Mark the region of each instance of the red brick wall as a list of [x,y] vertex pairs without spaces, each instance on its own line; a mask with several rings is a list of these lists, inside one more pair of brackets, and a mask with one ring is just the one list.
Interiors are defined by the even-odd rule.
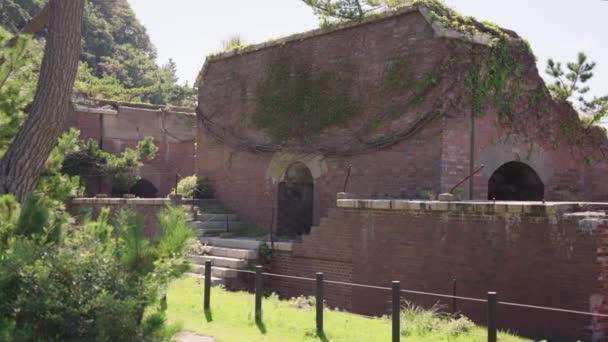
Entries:
[[[76,112],[66,121],[66,126],[78,128],[83,139],[93,139],[102,145],[104,150],[112,153],[119,154],[127,147],[134,148],[139,141],[147,136],[151,136],[155,139],[155,143],[159,149],[156,158],[151,161],[145,161],[141,171],[141,176],[151,182],[159,190],[158,195],[165,196],[175,187],[176,174],[180,179],[194,174],[195,152],[196,117],[192,114],[185,113],[167,112],[161,109],[127,107],[127,105],[118,107],[117,114],[98,114],[90,112]],[[108,195],[111,191],[111,186],[108,182],[104,182],[102,189]],[[97,193],[98,185],[93,183],[91,191]]]
[[[597,292],[600,294],[604,294],[608,293],[608,221],[604,220],[600,220],[590,224],[595,225],[595,230],[597,238],[597,260],[599,267],[599,273],[597,277],[598,285]],[[595,333],[594,337],[600,340],[608,335],[608,318],[592,318],[592,326]],[[608,298],[605,296],[599,295],[594,298],[594,302],[592,306],[592,311],[601,314],[608,315]]]
[[[457,279],[457,295],[485,299],[487,291],[498,291],[499,300],[503,301],[587,311],[594,310],[606,310],[604,303],[596,309],[598,298],[602,299],[608,294],[604,271],[606,259],[608,224],[591,231],[579,223],[578,219],[560,217],[549,214],[521,214],[491,213],[486,210],[478,211],[468,204],[449,211],[413,210],[334,209],[301,243],[294,246],[293,252],[277,252],[272,265],[273,272],[314,278],[315,272],[326,272],[326,279],[388,287],[394,279],[401,281],[402,288],[446,294],[452,294],[452,280]],[[564,337],[569,339],[589,337],[593,321],[587,316],[544,312],[528,309],[501,306],[498,310],[499,327],[531,337]],[[390,291],[355,288],[334,287],[327,290],[328,304],[361,313],[380,315],[390,311]],[[273,282],[274,290],[287,297],[313,293],[314,283],[286,280]],[[459,310],[479,323],[485,324],[485,305],[458,300],[457,305]],[[451,308],[451,301],[416,295],[403,295],[404,299],[429,306],[439,301]],[[602,320],[594,328],[601,328],[608,333]]]
[[91,198],[78,198],[72,200],[68,208],[70,213],[77,217],[82,217],[83,214],[88,213],[95,219],[103,208],[109,208],[112,219],[122,210],[130,211],[144,219],[144,223],[145,231],[148,236],[154,236],[159,230],[158,214],[162,209],[166,208],[172,203],[167,199],[117,199],[109,198],[105,199]]
[[[445,41],[432,39],[434,33],[419,13],[411,13],[401,17],[313,38],[294,41],[286,46],[263,49],[254,53],[216,61],[207,65],[199,95],[199,111],[221,124],[236,127],[255,109],[255,93],[268,65],[282,56],[302,56],[318,70],[340,70],[346,65],[357,75],[352,86],[352,96],[360,100],[366,112],[363,116],[377,110],[371,102],[369,89],[378,89],[383,83],[387,65],[402,58],[416,61],[415,75],[422,75],[435,67],[439,60],[449,52]],[[393,197],[414,198],[417,193],[425,191],[436,193],[440,190],[441,144],[444,121],[440,119],[433,122],[413,137],[388,148],[350,157],[323,157],[323,172],[315,178],[314,199],[314,223],[318,223],[335,201],[335,193],[342,190],[349,164],[353,167],[347,191],[366,197]],[[266,227],[272,222],[272,209],[276,206],[277,181],[271,176],[273,153],[252,153],[232,148],[214,139],[200,123],[197,138],[197,174],[209,177],[219,199],[247,221]],[[400,97],[389,100],[400,112],[407,113],[386,126],[406,125],[420,115],[420,108],[406,105],[406,100]],[[332,130],[320,140],[344,139],[350,135],[343,130]],[[315,153],[296,153],[293,162],[305,159]],[[260,133],[244,128],[242,135],[259,138]]]
[[[450,63],[450,69],[418,105],[412,105],[399,93],[385,100],[396,108],[394,118],[384,123],[390,127],[399,127],[428,111],[440,111],[441,117],[410,138],[392,147],[355,157],[323,157],[324,151],[317,152],[326,162],[326,172],[315,180],[315,224],[333,204],[334,193],[341,190],[348,164],[354,167],[348,191],[363,197],[390,197],[413,198],[420,191],[446,192],[471,173],[471,157],[475,168],[485,164],[486,168],[473,179],[473,199],[487,199],[489,180],[495,170],[505,163],[519,161],[530,165],[540,176],[545,186],[545,200],[607,200],[608,184],[602,180],[608,166],[600,152],[608,153],[608,142],[603,133],[589,134],[574,123],[577,115],[572,109],[551,100],[537,69],[534,56],[523,49],[515,49],[511,52],[518,62],[521,79],[518,83],[520,94],[513,99],[509,118],[500,118],[492,94],[487,95],[483,113],[476,114],[474,127],[475,139],[471,140],[472,93],[468,81],[475,60],[488,55],[491,48],[455,39],[439,38],[419,13],[413,12],[326,33],[313,33],[276,45],[261,46],[256,50],[210,59],[203,69],[203,81],[199,89],[199,117],[235,131],[238,139],[251,139],[261,144],[271,141],[265,132],[257,130],[247,123],[255,109],[256,90],[271,64],[286,57],[298,56],[310,63],[314,71],[328,73],[348,67],[356,77],[348,95],[361,100],[364,117],[379,111],[373,95],[382,84],[388,66],[404,58],[410,62],[410,70],[419,77]],[[249,221],[265,226],[270,225],[272,208],[276,206],[276,180],[269,176],[273,153],[252,153],[232,148],[224,141],[215,139],[203,125],[199,125],[197,138],[199,143],[197,173],[210,177],[220,199]],[[348,146],[348,130],[332,128],[324,131],[318,141],[345,141]],[[469,198],[469,182],[462,186],[464,198]],[[544,96],[537,106],[532,106],[540,90]],[[298,146],[289,146],[282,151],[296,153]],[[508,91],[516,91],[512,79],[507,85]],[[349,126],[357,127],[361,118],[354,118]]]

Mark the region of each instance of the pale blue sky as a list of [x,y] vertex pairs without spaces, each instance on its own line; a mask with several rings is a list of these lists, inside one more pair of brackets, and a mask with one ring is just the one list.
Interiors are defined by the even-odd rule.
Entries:
[[[221,48],[221,41],[235,34],[239,34],[249,43],[262,42],[271,38],[314,29],[318,23],[311,10],[299,0],[170,0],[129,0],[137,16],[147,28],[153,42],[157,46],[159,63],[163,63],[172,57],[176,62],[181,83],[187,81],[191,84],[202,66],[206,55]],[[539,61],[539,68],[543,71],[549,56],[561,61],[574,60],[578,51],[584,51],[597,63],[596,76],[591,85],[597,95],[608,94],[608,1],[596,0],[446,0],[447,4],[465,15],[471,15],[483,20],[490,20],[504,27],[514,30],[529,41]]]

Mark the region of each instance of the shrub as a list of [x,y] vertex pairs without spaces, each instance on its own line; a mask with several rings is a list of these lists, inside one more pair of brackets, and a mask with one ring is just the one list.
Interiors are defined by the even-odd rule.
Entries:
[[[187,177],[183,178],[177,185],[177,193],[181,195],[186,198],[193,198],[204,199],[213,198],[214,194],[209,181],[208,177],[199,177],[194,175]],[[175,189],[173,189],[172,193],[176,193]]]
[[423,336],[431,333],[440,332],[450,336],[464,335],[470,332],[475,326],[468,318],[464,317],[455,318],[455,316],[442,312],[444,308],[438,304],[428,309],[406,302],[401,311],[401,334],[405,336]]
[[0,238],[0,292],[3,296],[0,306],[0,340],[85,341],[169,341],[175,329],[167,326],[163,312],[154,307],[160,292],[168,283],[188,270],[189,264],[185,255],[192,232],[185,220],[185,212],[180,209],[165,209],[159,214],[160,230],[159,235],[151,239],[144,234],[143,219],[127,211],[120,211],[113,223],[109,223],[109,210],[103,209],[96,220],[85,218],[83,223],[77,225],[71,220],[54,220],[52,211],[45,207],[45,198],[39,195],[30,195],[20,212],[11,197],[0,197]]

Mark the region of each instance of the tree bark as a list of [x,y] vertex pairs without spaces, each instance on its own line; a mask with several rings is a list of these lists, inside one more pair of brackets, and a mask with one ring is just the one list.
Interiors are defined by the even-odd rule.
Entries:
[[26,195],[33,190],[48,158],[58,139],[64,127],[65,118],[73,109],[71,105],[71,97],[76,76],[81,48],[81,34],[82,20],[85,0],[50,0],[49,7],[48,27],[49,31],[42,63],[36,92],[27,118],[13,142],[0,162],[0,194],[12,193],[21,202],[25,199]]

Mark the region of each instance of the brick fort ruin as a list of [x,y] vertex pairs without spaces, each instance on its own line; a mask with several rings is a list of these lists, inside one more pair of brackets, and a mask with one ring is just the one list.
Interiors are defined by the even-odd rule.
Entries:
[[[473,30],[450,27],[440,21],[442,9],[420,5],[382,14],[362,22],[309,32],[209,57],[200,74],[196,173],[210,178],[220,200],[246,220],[264,227],[276,226],[274,233],[283,238],[301,237],[291,251],[276,252],[272,268],[279,273],[307,276],[322,270],[329,279],[385,286],[392,280],[401,280],[408,288],[449,294],[452,279],[457,278],[463,294],[482,298],[487,290],[499,290],[504,300],[603,312],[606,289],[603,273],[603,222],[605,205],[554,204],[549,201],[606,201],[608,186],[605,181],[607,140],[604,129],[584,127],[572,106],[553,101],[537,69],[535,57],[523,39],[511,31],[472,22]],[[501,314],[503,327],[534,337],[602,339],[605,329],[598,320],[585,317],[506,309]],[[335,288],[330,303],[359,312],[385,314],[388,296]],[[406,199],[431,199],[450,190],[481,167],[481,171],[454,191],[464,200],[498,200],[494,202],[419,202]],[[313,292],[308,285],[277,282],[274,289],[287,296]],[[483,308],[464,305],[463,312],[483,322]],[[500,201],[538,201],[527,205]],[[349,193],[340,201],[335,194],[344,191]]]

